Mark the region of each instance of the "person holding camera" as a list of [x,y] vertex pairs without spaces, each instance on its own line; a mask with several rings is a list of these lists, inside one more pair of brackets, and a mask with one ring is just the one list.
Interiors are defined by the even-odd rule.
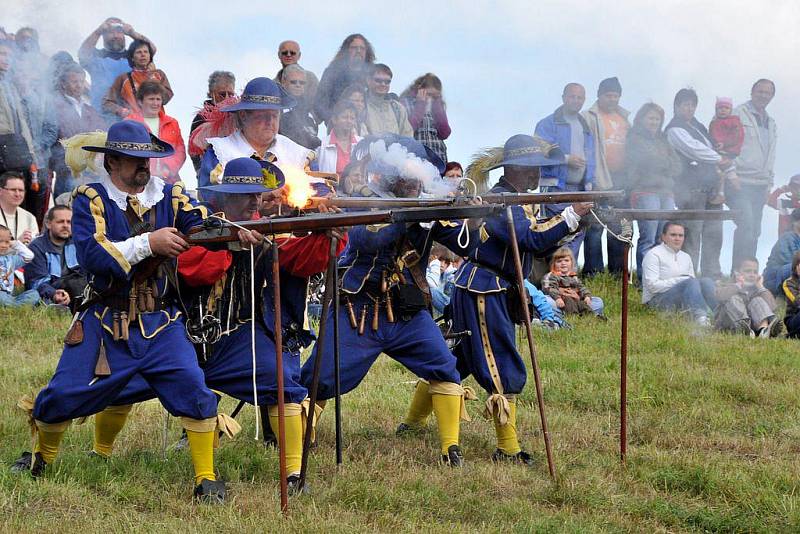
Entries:
[[[154,44],[146,37],[134,30],[132,26],[115,17],[111,17],[106,20],[85,39],[78,52],[79,61],[81,65],[90,75],[92,82],[90,92],[91,105],[97,110],[101,110],[104,98],[112,84],[119,76],[130,72],[132,68],[128,61],[128,56],[125,46],[126,36],[134,40],[144,41],[150,43],[151,49],[151,55],[155,54],[156,49]],[[115,122],[119,119],[112,114],[106,117],[109,124]],[[96,45],[102,35],[103,41],[103,48],[97,50]]]

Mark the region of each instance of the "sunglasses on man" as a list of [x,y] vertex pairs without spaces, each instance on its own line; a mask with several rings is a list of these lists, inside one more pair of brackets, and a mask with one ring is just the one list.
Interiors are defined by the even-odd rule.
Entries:
[[295,56],[299,53],[297,51],[289,50],[285,50],[280,52],[280,55],[285,56]]

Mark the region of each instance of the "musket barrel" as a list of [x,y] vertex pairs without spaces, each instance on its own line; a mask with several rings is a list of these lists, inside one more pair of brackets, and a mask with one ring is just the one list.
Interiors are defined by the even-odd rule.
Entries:
[[320,204],[335,207],[347,209],[385,209],[415,207],[430,207],[451,205],[455,203],[456,198],[392,198],[370,197],[334,197],[330,198],[320,197],[311,197],[304,208],[305,209],[317,208]]
[[484,202],[491,203],[498,203],[507,205],[520,204],[554,204],[578,202],[594,202],[599,200],[614,199],[625,197],[625,192],[621,190],[610,190],[608,191],[586,191],[564,192],[524,193],[488,193],[480,196]]
[[633,209],[618,209],[614,208],[606,211],[601,210],[597,213],[601,219],[607,219],[616,220],[624,218],[631,220],[667,220],[671,221],[692,220],[722,220],[735,219],[740,213],[735,210],[655,210]]
[[190,229],[186,240],[191,244],[237,241],[239,229],[255,230],[265,235],[272,235],[293,232],[305,232],[360,225],[402,223],[427,222],[439,220],[458,220],[468,218],[481,218],[496,214],[502,210],[502,206],[490,204],[479,205],[424,207],[352,213],[335,213],[313,214],[297,217],[269,218],[252,221],[244,221],[232,223],[210,219],[205,224]]

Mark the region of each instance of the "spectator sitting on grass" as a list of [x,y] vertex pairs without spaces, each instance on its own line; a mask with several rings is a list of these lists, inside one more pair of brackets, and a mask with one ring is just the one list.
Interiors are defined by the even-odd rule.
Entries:
[[665,223],[661,236],[662,243],[650,249],[643,260],[643,281],[642,302],[647,306],[661,310],[673,310],[689,312],[697,323],[703,326],[709,326],[708,309],[716,309],[715,284],[710,278],[696,279],[692,258],[685,252],[681,250],[684,242],[685,230],[683,225],[672,221]]
[[37,292],[33,290],[24,291],[18,295],[14,295],[14,281],[15,271],[33,258],[32,252],[19,240],[12,239],[11,231],[5,226],[0,225],[0,307],[16,307],[24,305],[36,305],[40,299]]
[[563,328],[568,326],[563,317],[563,313],[554,307],[553,300],[548,297],[528,280],[526,279],[524,284],[530,298],[531,315],[532,323],[536,323],[537,319],[545,328],[553,330]]
[[771,337],[776,337],[781,333],[782,323],[776,313],[776,304],[775,299],[769,290],[764,287],[762,278],[759,273],[759,266],[757,258],[743,258],[733,274],[734,283],[721,285],[717,290],[719,304],[714,317],[714,326],[715,330],[748,334],[752,337],[766,338]]
[[791,267],[793,259],[795,253],[800,250],[800,208],[797,208],[792,211],[791,217],[792,225],[792,229],[781,235],[779,239],[773,247],[768,258],[763,274],[764,284],[773,294],[778,295],[781,293],[781,288],[783,281],[790,277],[793,271]]
[[787,331],[787,337],[794,338],[800,338],[800,250],[793,255],[792,269],[791,276],[784,281],[783,285],[783,289],[787,304],[784,321]]
[[598,297],[593,297],[587,287],[581,282],[576,273],[574,257],[571,250],[566,246],[558,249],[553,255],[550,262],[550,271],[543,278],[541,283],[543,292],[553,300],[556,308],[567,314],[583,314],[591,312],[601,318],[606,318],[603,314],[604,302]]
[[85,274],[78,264],[75,247],[71,238],[72,232],[71,228],[72,210],[69,206],[57,205],[48,211],[45,220],[46,231],[31,243],[30,248],[33,254],[33,259],[25,270],[25,278],[26,288],[36,290],[44,302],[60,305],[69,306],[82,294],[87,282]]

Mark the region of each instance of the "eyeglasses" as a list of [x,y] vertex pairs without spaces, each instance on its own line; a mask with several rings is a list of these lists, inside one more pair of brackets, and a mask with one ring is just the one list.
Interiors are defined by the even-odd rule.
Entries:
[[290,80],[288,83],[291,85],[299,86],[303,86],[306,85],[307,82],[304,80]]
[[299,54],[299,52],[298,51],[288,50],[282,50],[284,51],[280,51],[280,55],[283,56],[294,56]]
[[16,193],[23,194],[25,193],[25,189],[16,188],[12,188],[4,187],[3,189],[11,192],[12,193]]
[[387,78],[373,77],[373,82],[380,85],[390,85],[392,80],[391,78]]

